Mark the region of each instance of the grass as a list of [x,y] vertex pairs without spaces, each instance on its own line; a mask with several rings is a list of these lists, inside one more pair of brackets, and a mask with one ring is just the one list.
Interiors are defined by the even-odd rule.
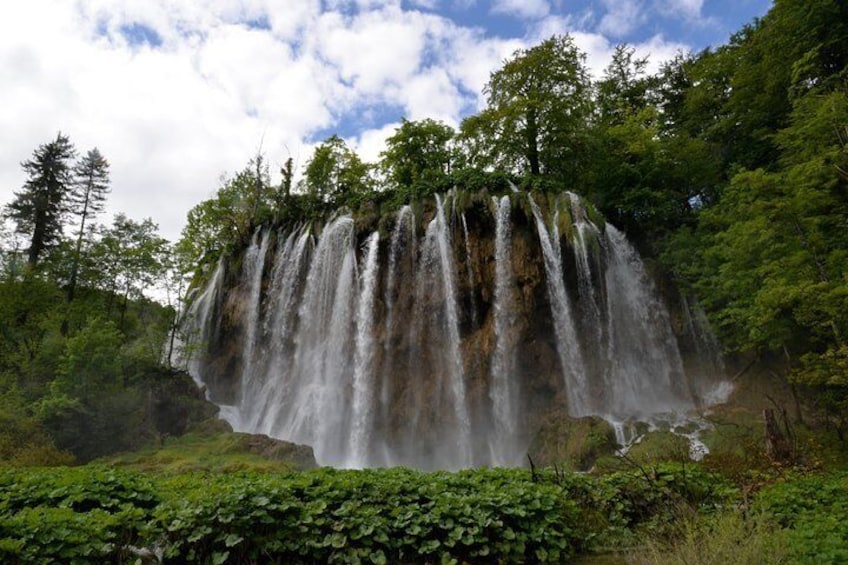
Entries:
[[739,510],[729,510],[714,516],[683,520],[675,536],[666,541],[649,540],[644,551],[628,560],[635,565],[725,565],[731,563],[735,565],[773,565],[793,562],[786,531],[782,529],[768,516],[762,513],[746,516]]
[[273,460],[251,451],[247,434],[223,432],[213,435],[202,433],[191,433],[180,437],[166,438],[161,445],[150,446],[138,451],[121,454],[103,459],[100,463],[122,467],[145,472],[172,474],[202,471],[228,473],[242,471],[273,472],[286,472],[296,470],[298,466],[286,460]]

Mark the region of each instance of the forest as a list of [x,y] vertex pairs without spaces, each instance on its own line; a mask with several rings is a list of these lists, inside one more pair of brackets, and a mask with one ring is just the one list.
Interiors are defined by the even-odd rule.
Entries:
[[[401,122],[376,163],[365,162],[337,135],[320,142],[300,172],[289,158],[274,180],[267,155],[258,152],[244,167],[223,177],[213,196],[190,210],[179,242],[165,241],[153,219],[134,220],[121,213],[101,224],[111,186],[108,157],[95,148],[82,151],[63,132],[22,158],[27,181],[3,207],[0,240],[0,556],[3,562],[383,562],[435,563],[560,562],[604,556],[611,562],[678,563],[841,563],[848,560],[848,460],[845,456],[848,431],[848,4],[834,0],[777,0],[766,15],[741,29],[723,46],[677,56],[652,73],[629,45],[619,45],[601,77],[592,77],[572,37],[562,34],[516,52],[491,74],[484,92],[487,107],[455,128],[431,119]],[[666,285],[698,298],[740,387],[754,374],[771,374],[792,401],[775,402],[783,447],[768,446],[760,413],[752,416],[742,450],[718,451],[695,464],[664,444],[585,474],[568,473],[564,464],[541,469],[478,469],[459,472],[296,470],[311,465],[266,460],[242,445],[213,419],[217,411],[185,370],[186,342],[181,320],[222,257],[244,252],[257,228],[315,225],[346,209],[359,226],[374,226],[404,205],[420,203],[451,190],[500,196],[516,189],[537,194],[578,193],[628,236]]]

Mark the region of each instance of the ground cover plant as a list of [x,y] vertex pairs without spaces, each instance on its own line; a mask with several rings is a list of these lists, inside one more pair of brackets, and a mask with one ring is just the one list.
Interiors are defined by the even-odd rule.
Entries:
[[11,563],[40,562],[133,562],[148,553],[165,562],[230,563],[269,562],[302,563],[402,563],[561,562],[600,545],[633,539],[641,529],[656,529],[669,522],[680,504],[690,505],[693,510],[710,512],[724,501],[733,489],[722,479],[700,470],[671,466],[655,469],[649,478],[634,470],[601,477],[512,469],[485,469],[448,473],[392,469],[353,471],[326,469],[287,473],[265,472],[152,474],[93,465],[77,468],[7,469],[0,472],[0,561]]

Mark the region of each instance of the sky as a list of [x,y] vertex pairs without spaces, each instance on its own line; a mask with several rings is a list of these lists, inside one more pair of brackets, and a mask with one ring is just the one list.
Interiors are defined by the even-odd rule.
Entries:
[[107,224],[118,211],[136,220],[152,217],[165,238],[177,240],[189,209],[214,195],[223,175],[241,170],[260,149],[276,171],[290,155],[301,171],[317,143],[337,133],[366,161],[374,161],[401,119],[439,119],[452,126],[484,107],[483,88],[489,77],[515,50],[534,45],[554,34],[571,33],[594,75],[600,77],[616,44],[629,43],[656,68],[679,51],[694,51],[725,43],[733,32],[769,11],[771,0],[376,0],[8,0],[0,10],[0,206],[9,203],[26,179],[20,165],[40,145],[55,139],[58,132],[68,135],[81,154],[96,146],[111,164],[111,193],[100,221]]

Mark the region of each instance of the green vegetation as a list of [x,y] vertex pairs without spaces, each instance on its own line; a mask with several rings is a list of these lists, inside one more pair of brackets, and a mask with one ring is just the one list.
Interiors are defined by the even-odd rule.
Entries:
[[843,472],[831,475],[787,476],[757,494],[750,508],[746,510],[735,508],[723,511],[707,518],[682,518],[672,540],[652,540],[636,563],[681,564],[697,565],[709,563],[728,562],[743,564],[787,564],[802,563],[831,564],[844,563],[848,556],[846,545],[848,534],[844,520],[848,498],[848,481]]
[[572,418],[562,412],[555,412],[547,415],[528,450],[528,454],[536,466],[557,466],[570,471],[586,471],[592,468],[599,458],[612,455],[618,447],[613,428],[609,423],[598,417]]
[[[720,481],[700,472],[671,468],[658,469],[652,484],[636,473],[622,473],[601,479],[579,476],[534,475],[525,470],[481,470],[456,473],[423,473],[409,470],[339,471],[327,469],[291,474],[255,473],[155,476],[94,466],[83,468],[0,472],[0,554],[5,562],[126,559],[139,548],[159,546],[167,562],[248,562],[254,560],[299,563],[322,562],[444,562],[515,561],[561,562],[566,557],[593,544],[671,522],[671,511],[680,503],[707,510],[722,502],[729,491]],[[98,531],[95,537],[80,536],[86,526]],[[40,524],[61,525],[45,533]]]
[[130,562],[142,554],[158,553],[164,562],[243,563],[254,561],[297,563],[328,562],[413,563],[503,561],[561,562],[571,555],[603,551],[627,552],[639,563],[709,563],[722,556],[740,563],[839,563],[845,561],[845,506],[848,500],[848,477],[844,474],[802,476],[785,475],[757,494],[744,512],[738,505],[744,494],[725,479],[696,465],[665,464],[599,476],[507,469],[425,473],[402,469],[361,471],[317,470],[291,473],[272,468],[232,468],[227,472],[146,473],[96,465],[83,467],[0,471],[0,557],[5,562]]
[[789,529],[787,536],[792,555],[800,562],[819,563],[844,563],[848,558],[848,525],[844,520],[848,507],[848,476],[843,472],[826,477],[803,477],[778,483],[764,490],[757,498],[755,507],[773,517],[779,525]]
[[194,427],[185,435],[164,438],[161,444],[147,446],[141,449],[100,459],[97,463],[140,471],[167,474],[174,474],[190,472],[228,473],[240,471],[279,472],[299,470],[316,467],[313,456],[309,448],[275,440],[266,437],[230,432],[228,423],[218,420],[211,420]]
[[110,190],[109,163],[97,149],[90,150],[75,162],[76,150],[68,137],[60,134],[55,140],[39,147],[22,166],[29,177],[15,199],[5,207],[3,218],[14,221],[15,229],[3,242],[0,266],[0,398],[6,424],[0,432],[0,458],[5,465],[43,465],[82,462],[117,451],[138,448],[165,434],[183,433],[191,422],[208,418],[215,409],[204,401],[190,377],[171,368],[169,354],[163,363],[163,345],[173,338],[180,305],[175,299],[166,307],[146,296],[153,287],[171,296],[184,293],[186,271],[152,220],[135,221],[117,213],[110,226],[94,223]]
[[216,409],[206,402],[189,376],[161,365],[161,348],[169,333],[174,313],[151,301],[129,301],[127,295],[80,287],[71,305],[67,304],[67,296],[57,284],[32,276],[23,279],[0,281],[0,317],[3,330],[0,360],[0,404],[6,424],[0,431],[0,457],[6,465],[67,463],[74,459],[81,462],[116,451],[140,447],[164,434],[183,433],[192,422],[210,417]]
[[361,471],[318,470],[292,473],[257,470],[226,473],[151,474],[94,465],[84,467],[0,471],[0,557],[5,562],[130,562],[140,555],[158,553],[164,562],[245,563],[254,561],[296,563],[391,563],[562,562],[570,556],[596,551],[627,551],[640,563],[709,563],[722,556],[740,563],[840,563],[846,558],[844,517],[848,486],[846,474],[784,478],[759,492],[746,513],[735,507],[741,492],[726,480],[695,465],[667,464],[599,476],[502,469],[427,473],[401,469]]
[[[465,119],[457,130],[435,120],[403,121],[376,163],[366,163],[336,135],[323,141],[299,173],[289,158],[276,185],[262,153],[222,182],[214,196],[190,211],[181,241],[173,245],[159,236],[155,223],[118,214],[108,223],[96,223],[110,188],[108,160],[94,148],[79,158],[68,136],[59,134],[22,163],[27,180],[3,210],[0,249],[0,556],[2,562],[130,562],[161,550],[165,562],[560,562],[577,553],[616,551],[649,563],[841,563],[848,560],[846,442],[848,415],[848,4],[834,0],[777,0],[767,15],[734,35],[728,44],[696,54],[681,54],[652,75],[630,46],[619,46],[603,76],[593,81],[572,38],[558,35],[514,54],[489,77],[484,110]],[[738,409],[719,410],[711,416],[715,429],[703,438],[712,451],[702,464],[689,463],[678,437],[659,432],[633,447],[628,460],[613,457],[609,428],[595,423],[552,422],[540,439],[541,463],[617,471],[596,476],[564,474],[558,470],[480,470],[457,473],[298,471],[240,434],[187,432],[214,414],[189,377],[170,366],[183,300],[224,254],[238,254],[258,227],[317,224],[342,208],[354,214],[359,232],[391,226],[390,214],[408,202],[420,210],[434,194],[454,189],[460,208],[489,206],[488,195],[509,193],[512,184],[553,201],[564,190],[576,191],[630,237],[676,286],[699,298],[728,354],[757,358],[791,394]],[[780,461],[764,448],[761,409],[776,408],[791,447]],[[739,389],[754,380],[753,371],[738,372]],[[44,468],[96,460],[97,466]],[[152,301],[153,288],[168,304]]]
[[767,565],[787,563],[799,563],[791,555],[786,533],[778,528],[771,517],[766,514],[757,514],[746,516],[740,511],[735,510],[704,518],[682,517],[673,541],[661,540],[652,540],[643,554],[635,559],[636,564],[677,565],[697,565],[711,563],[732,563],[740,565]]

